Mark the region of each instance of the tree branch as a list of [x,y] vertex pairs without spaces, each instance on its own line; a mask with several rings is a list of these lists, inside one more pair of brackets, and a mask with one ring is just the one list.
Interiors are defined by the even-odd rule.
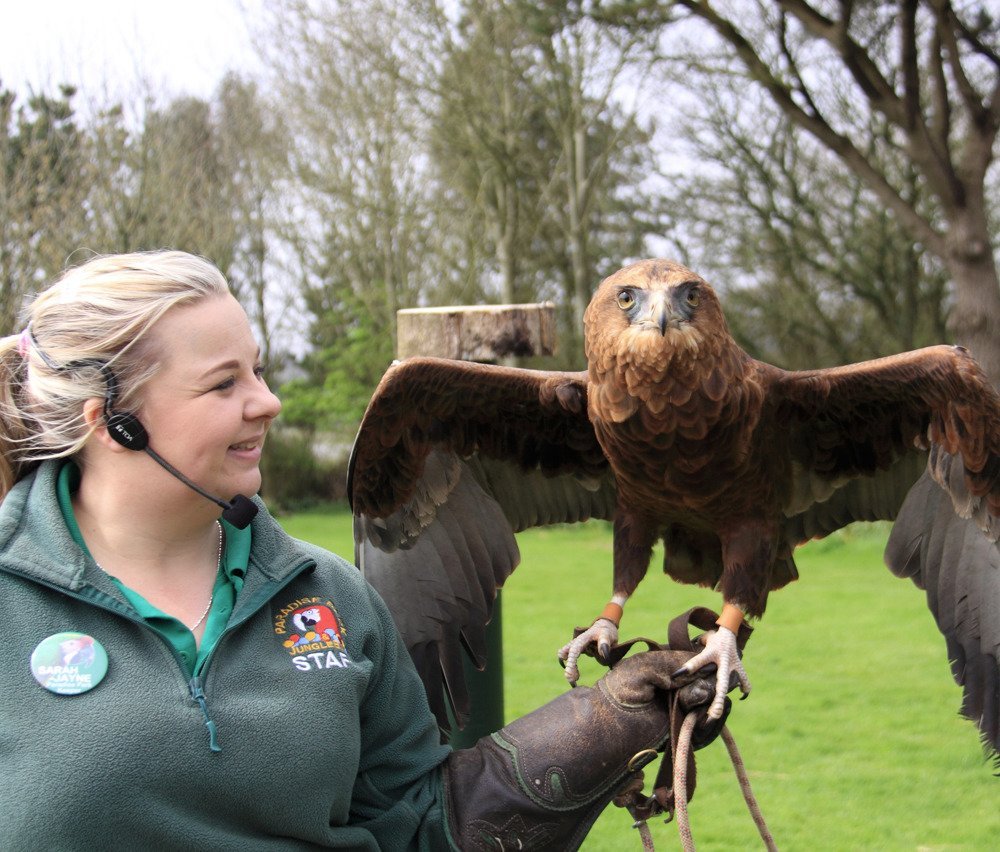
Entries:
[[869,99],[870,104],[903,130],[909,140],[912,156],[923,161],[926,178],[935,183],[939,196],[960,204],[962,195],[947,144],[941,147],[925,121],[920,105],[919,60],[916,42],[916,22],[917,0],[901,0],[901,44],[904,93],[902,99],[882,74],[865,49],[849,36],[850,16],[854,4],[842,1],[842,18],[835,23],[824,17],[803,0],[776,0],[780,6],[789,10],[812,33],[828,42],[838,53],[852,77]]
[[900,27],[900,61],[902,70],[904,115],[907,129],[912,131],[920,119],[920,89],[918,63],[918,54],[916,34],[916,18],[917,4],[916,0],[904,0],[901,4]]
[[935,25],[948,55],[950,67],[963,102],[978,127],[988,122],[988,112],[979,93],[968,77],[962,64],[960,50],[956,36],[957,20],[949,2],[940,0],[934,3],[935,17]]
[[929,78],[930,98],[933,111],[930,120],[930,130],[939,147],[944,150],[949,150],[951,126],[951,105],[948,95],[948,86],[943,59],[943,47],[939,28],[935,27],[930,37],[931,41],[929,52],[930,61]]
[[[980,184],[993,158],[993,147],[1000,124],[1000,74],[996,79],[991,96],[987,101],[980,95],[966,73],[961,61],[960,50],[956,33],[964,30],[948,0],[940,0],[935,3],[936,30],[948,55],[950,67],[963,102],[970,114],[972,121],[966,142],[961,151],[962,169],[965,174],[971,176]],[[990,59],[992,52],[984,47],[985,55]]]
[[[945,253],[945,243],[943,237],[889,182],[883,173],[878,169],[860,152],[849,138],[835,130],[820,114],[814,115],[802,109],[795,101],[788,87],[777,78],[755,49],[730,20],[720,15],[709,3],[702,0],[675,0],[676,4],[705,21],[733,48],[748,70],[751,77],[764,87],[776,104],[788,118],[814,136],[868,184],[880,199],[896,213],[917,238],[939,253]],[[790,0],[779,0],[782,6]]]
[[777,5],[797,19],[808,32],[830,44],[841,57],[847,70],[872,104],[895,123],[905,127],[906,115],[901,102],[892,85],[888,82],[868,55],[848,33],[852,4],[843,4],[844,14],[838,22],[823,15],[803,0],[777,0]]

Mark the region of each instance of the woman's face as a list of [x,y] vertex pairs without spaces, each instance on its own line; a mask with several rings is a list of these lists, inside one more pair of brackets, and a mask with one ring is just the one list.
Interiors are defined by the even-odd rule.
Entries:
[[247,316],[235,298],[226,295],[171,309],[153,328],[150,341],[162,358],[161,368],[143,387],[138,415],[150,436],[150,447],[204,489],[227,498],[237,494],[254,495],[261,485],[259,464],[266,433],[282,405],[263,380],[259,349],[251,330]]

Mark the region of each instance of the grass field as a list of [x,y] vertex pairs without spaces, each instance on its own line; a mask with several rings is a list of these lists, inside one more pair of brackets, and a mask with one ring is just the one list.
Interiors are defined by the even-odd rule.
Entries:
[[[956,716],[961,693],[950,677],[942,639],[924,602],[923,592],[889,574],[881,558],[887,528],[861,525],[800,550],[796,556],[802,580],[771,595],[768,612],[746,648],[745,663],[754,687],[748,701],[736,703],[728,724],[739,745],[766,820],[781,850],[990,850],[1000,848],[1000,781],[983,757],[975,727]],[[589,623],[607,600],[610,588],[611,534],[607,523],[535,529],[519,536],[523,562],[503,590],[505,717],[511,719],[529,711],[567,688],[554,654],[576,624]],[[698,752],[698,788],[689,812],[694,838],[699,850],[760,849],[759,837],[744,805],[722,742]],[[719,596],[707,590],[678,585],[661,574],[657,555],[649,575],[627,607],[622,638],[643,635],[664,641],[668,619],[696,604],[719,608]],[[352,557],[350,518],[344,509],[290,514],[281,520],[292,534]],[[626,812],[609,807],[582,847],[589,852],[615,852],[643,848]],[[675,825],[656,822],[651,825],[657,850],[680,849]],[[586,659],[581,680],[590,683],[600,675],[600,666]]]

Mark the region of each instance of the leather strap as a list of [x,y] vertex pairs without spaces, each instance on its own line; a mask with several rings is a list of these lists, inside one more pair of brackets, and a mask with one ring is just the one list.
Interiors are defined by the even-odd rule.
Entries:
[[[642,795],[642,785],[633,785],[613,800],[616,805],[627,808],[637,823],[666,812],[671,819],[674,813],[675,793],[673,789],[674,767],[674,752],[686,712],[681,705],[678,689],[671,693],[669,710],[671,735],[664,744],[663,755],[654,780],[652,795]],[[651,650],[666,649],[697,652],[703,649],[690,636],[691,626],[706,632],[716,630],[717,613],[705,607],[694,607],[671,620],[668,626],[668,643],[664,645],[642,636],[613,646],[605,659],[589,647],[587,651],[603,664],[613,666],[631,651],[636,644],[643,643]],[[694,750],[713,740],[724,725],[731,708],[731,702],[727,697],[723,714],[719,720],[708,720],[707,707],[702,710],[695,727]],[[696,791],[697,775],[693,749],[688,754],[686,780],[686,801],[690,801]],[[750,636],[753,628],[743,623],[737,634],[737,647],[741,654]]]

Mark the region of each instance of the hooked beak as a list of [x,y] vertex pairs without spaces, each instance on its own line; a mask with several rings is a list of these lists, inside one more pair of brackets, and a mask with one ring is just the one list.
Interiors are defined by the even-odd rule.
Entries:
[[657,315],[657,325],[660,331],[661,336],[665,336],[666,331],[671,312],[668,312],[666,305],[661,306]]
[[645,320],[647,324],[655,326],[659,331],[661,336],[665,336],[666,330],[671,327],[676,326],[678,319],[675,315],[669,296],[666,292],[660,291],[652,294],[648,314]]

